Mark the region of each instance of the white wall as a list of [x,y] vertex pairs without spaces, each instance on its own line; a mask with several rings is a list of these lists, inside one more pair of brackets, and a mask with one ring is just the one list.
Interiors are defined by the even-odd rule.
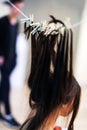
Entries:
[[9,7],[1,3],[0,4],[0,17],[1,17],[10,13],[10,11]]
[[82,86],[86,86],[87,85],[87,2],[86,0],[85,5],[82,17],[82,21],[86,21],[86,22],[81,25],[81,27],[79,37],[77,49],[76,59],[75,70],[75,74],[78,80],[81,85]]

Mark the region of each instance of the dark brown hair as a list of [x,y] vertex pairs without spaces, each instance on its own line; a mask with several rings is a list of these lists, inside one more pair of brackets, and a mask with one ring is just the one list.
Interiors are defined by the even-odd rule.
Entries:
[[[81,90],[79,85],[75,78],[73,76],[73,66],[72,68],[73,62],[73,34],[71,29],[67,28],[65,24],[61,21],[56,19],[52,16],[51,15],[52,20],[48,24],[54,23],[55,25],[59,23],[61,25],[56,31],[56,29],[51,32],[47,35],[42,31],[43,32],[38,31],[33,35],[31,35],[31,40],[32,38],[31,45],[32,54],[31,61],[31,72],[28,81],[28,85],[31,90],[29,102],[30,105],[34,114],[28,118],[28,119],[21,128],[21,130],[24,128],[24,130],[40,130],[46,119],[50,120],[54,120],[55,115],[51,118],[53,119],[48,119],[51,113],[55,111],[60,105],[61,104],[65,103],[65,104],[69,103],[74,97],[73,112],[72,117],[69,125],[68,130],[73,130],[73,123],[77,113],[79,107],[80,97]],[[25,33],[30,29],[30,25],[29,28],[25,27]],[[30,30],[29,30],[28,35],[29,37],[30,31]]]

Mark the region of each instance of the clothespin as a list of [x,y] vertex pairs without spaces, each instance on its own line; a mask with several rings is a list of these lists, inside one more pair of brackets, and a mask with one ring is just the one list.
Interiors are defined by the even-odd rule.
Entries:
[[44,31],[46,30],[47,26],[47,21],[45,20],[40,22],[41,26],[40,25],[39,31],[43,32]]
[[31,33],[31,34],[35,34],[37,31],[44,32],[45,31],[47,27],[47,23],[46,20],[43,21],[31,24],[32,25],[37,25],[35,29],[34,27],[34,29]]
[[70,21],[72,20],[68,17],[67,17],[65,22],[64,22],[66,26],[67,29],[70,29],[70,27],[73,31],[73,28],[71,22]]
[[37,31],[39,27],[40,29],[41,24],[38,22],[39,23],[34,23],[30,25],[36,25],[36,26],[32,32],[31,33],[33,36]]
[[37,23],[31,23],[30,26],[37,26],[41,23],[39,22],[35,22]]
[[20,19],[20,20],[22,23],[29,22],[29,24],[33,23],[33,18],[34,18],[33,14],[28,17],[24,19]]
[[30,18],[25,18],[27,19],[20,19],[21,23],[30,22],[31,21]]
[[54,23],[50,23],[50,25],[49,23],[46,29],[45,35],[47,36],[48,35],[54,30],[55,30],[55,24]]
[[62,27],[62,25],[60,24],[50,23],[47,28],[45,34],[46,36],[50,34],[51,32],[52,36],[54,34],[62,33],[61,34],[63,33],[63,28],[62,31],[60,30]]

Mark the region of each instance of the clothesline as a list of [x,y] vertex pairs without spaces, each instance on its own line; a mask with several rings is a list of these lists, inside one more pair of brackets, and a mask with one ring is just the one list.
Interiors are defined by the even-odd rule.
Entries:
[[13,6],[19,13],[27,19],[29,18],[18,8],[9,0],[6,0],[9,4]]
[[[28,17],[19,9],[9,0],[6,0],[9,4],[13,6],[21,15],[25,17],[26,18],[22,20],[26,21],[32,21],[32,19]],[[72,25],[72,28],[75,28],[81,25],[82,24],[87,23],[87,20],[83,20],[81,21],[80,21]]]

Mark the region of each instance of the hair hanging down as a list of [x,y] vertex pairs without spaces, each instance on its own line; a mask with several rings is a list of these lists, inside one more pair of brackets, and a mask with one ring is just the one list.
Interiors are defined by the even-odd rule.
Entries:
[[[31,34],[31,48],[32,52],[31,63],[31,70],[28,82],[29,87],[31,90],[30,96],[29,103],[32,109],[32,111],[30,114],[29,118],[24,124],[21,128],[21,130],[49,130],[50,127],[49,124],[51,125],[51,120],[56,120],[58,116],[57,114],[52,116],[53,117],[49,119],[50,115],[53,113],[57,113],[57,109],[61,104],[65,104],[69,103],[74,97],[73,109],[73,113],[68,128],[68,130],[73,130],[73,124],[79,107],[80,97],[81,90],[79,85],[75,78],[73,76],[73,66],[72,68],[73,62],[73,35],[72,30],[71,28],[67,28],[65,24],[61,21],[56,19],[52,16],[50,16],[51,20],[48,24],[48,26],[53,25],[58,28],[53,30],[48,33],[46,32],[47,30],[42,31],[38,30],[35,34]],[[25,33],[28,39],[30,34],[30,33],[33,29],[33,27],[29,25],[29,28],[25,23]]]

